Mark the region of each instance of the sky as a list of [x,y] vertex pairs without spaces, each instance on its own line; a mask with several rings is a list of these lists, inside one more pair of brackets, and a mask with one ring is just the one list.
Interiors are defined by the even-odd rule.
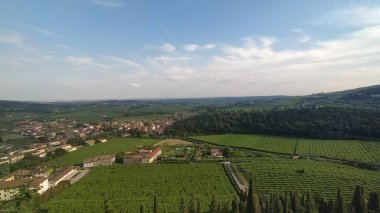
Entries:
[[336,91],[372,85],[380,84],[380,0],[320,0],[316,1],[294,0],[186,0],[5,0],[0,2],[0,100],[59,100],[114,99],[179,98],[241,96],[293,95],[306,95],[315,93]]

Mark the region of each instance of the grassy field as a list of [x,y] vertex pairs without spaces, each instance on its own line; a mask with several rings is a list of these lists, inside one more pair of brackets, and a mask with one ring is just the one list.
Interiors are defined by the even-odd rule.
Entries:
[[13,133],[3,132],[5,133],[1,133],[0,136],[1,137],[2,137],[4,141],[18,139],[24,138],[26,137],[19,134]]
[[136,146],[144,146],[153,145],[159,141],[155,139],[150,139],[128,138],[115,138],[106,143],[96,144],[89,147],[85,147],[61,157],[52,160],[45,163],[45,165],[58,166],[64,166],[75,165],[83,163],[83,160],[100,155],[113,154],[120,152],[126,151]]
[[368,141],[340,140],[321,140],[301,139],[297,140],[296,138],[271,136],[257,135],[224,134],[226,135],[219,135],[197,136],[192,138],[205,141],[225,146],[232,146],[257,149],[258,150],[287,154],[292,154],[294,153],[305,156],[319,156],[336,158],[349,160],[353,160],[361,162],[380,164],[380,142]]
[[[370,191],[380,191],[380,171],[374,171],[362,169],[330,162],[309,160],[301,160],[278,158],[269,158],[263,157],[261,158],[253,158],[252,162],[239,163],[247,180],[252,173],[255,189],[262,193],[269,192],[285,192],[285,190],[291,191],[306,192],[310,191],[313,194],[319,193],[327,198],[335,198],[338,187],[341,188],[346,200],[350,200],[356,185],[360,185],[364,186],[366,197]],[[302,169],[304,173],[300,172]]]
[[157,195],[160,212],[179,212],[179,206],[181,198],[184,198],[187,205],[192,194],[200,199],[203,211],[207,209],[213,195],[215,195],[218,201],[224,201],[231,200],[236,194],[225,173],[221,165],[212,163],[199,163],[197,164],[144,164],[128,166],[121,165],[106,167],[99,167],[94,169],[84,178],[48,202],[44,206],[51,212],[104,212],[103,204],[106,196],[108,198],[111,208],[114,208],[118,213],[120,209],[124,212],[138,212],[139,205],[145,205],[145,212],[152,212],[153,202],[154,195]]

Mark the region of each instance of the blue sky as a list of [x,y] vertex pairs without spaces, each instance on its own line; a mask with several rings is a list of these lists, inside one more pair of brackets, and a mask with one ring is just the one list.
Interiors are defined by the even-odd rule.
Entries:
[[306,1],[302,0],[276,1],[234,1],[212,0],[184,1],[174,0],[152,1],[144,0],[134,1],[112,0],[41,0],[37,1],[13,0],[0,2],[0,99],[15,100],[61,100],[96,99],[174,98],[228,96],[283,95],[302,95],[340,90],[376,84],[380,83],[380,3],[376,1]]

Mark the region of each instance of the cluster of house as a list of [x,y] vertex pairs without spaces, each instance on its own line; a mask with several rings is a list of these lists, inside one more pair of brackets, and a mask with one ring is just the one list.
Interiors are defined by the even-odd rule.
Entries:
[[210,153],[213,158],[222,158],[223,157],[223,153],[218,149],[216,148],[212,148],[211,150],[210,148]]
[[124,122],[119,126],[119,130],[124,130],[124,132],[128,132],[130,130],[134,129],[147,133],[151,133],[155,132],[161,134],[163,133],[165,128],[173,124],[175,122],[172,120],[156,120],[154,121],[138,121]]
[[84,160],[83,165],[84,168],[89,168],[97,166],[102,166],[113,165],[115,162],[115,155],[102,155],[104,156],[99,156],[92,158],[91,158]]
[[66,140],[62,140],[60,141],[54,141],[47,143],[36,143],[29,145],[29,147],[25,149],[20,148],[16,149],[12,149],[6,153],[8,154],[6,155],[0,156],[0,164],[4,164],[7,163],[11,164],[16,163],[21,160],[26,156],[24,155],[29,155],[43,158],[48,154],[46,153],[52,152],[58,149],[63,149],[66,151],[71,152],[77,150],[77,147],[74,147],[69,144],[66,144]]
[[161,154],[161,150],[159,147],[153,150],[149,149],[140,149],[137,153],[129,152],[131,151],[126,152],[123,158],[123,163],[126,164],[145,163],[151,163],[159,157],[162,153]]
[[6,200],[10,200],[14,198],[21,188],[26,187],[31,190],[35,190],[39,194],[45,193],[48,189],[56,187],[60,183],[65,180],[69,180],[79,172],[78,168],[71,166],[55,171],[53,174],[53,169],[48,167],[44,168],[38,168],[30,170],[18,170],[9,174],[4,177],[0,179],[0,201]]

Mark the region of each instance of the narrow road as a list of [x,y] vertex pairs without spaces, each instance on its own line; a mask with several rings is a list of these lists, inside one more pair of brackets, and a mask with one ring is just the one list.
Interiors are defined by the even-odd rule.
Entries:
[[70,179],[70,184],[73,184],[79,180],[87,174],[90,170],[88,169],[83,169],[85,170],[80,170],[75,176]]
[[239,179],[232,168],[230,162],[222,162],[226,167],[228,172],[232,177],[234,181],[241,191],[246,192],[247,190],[247,186],[242,183],[241,183]]

